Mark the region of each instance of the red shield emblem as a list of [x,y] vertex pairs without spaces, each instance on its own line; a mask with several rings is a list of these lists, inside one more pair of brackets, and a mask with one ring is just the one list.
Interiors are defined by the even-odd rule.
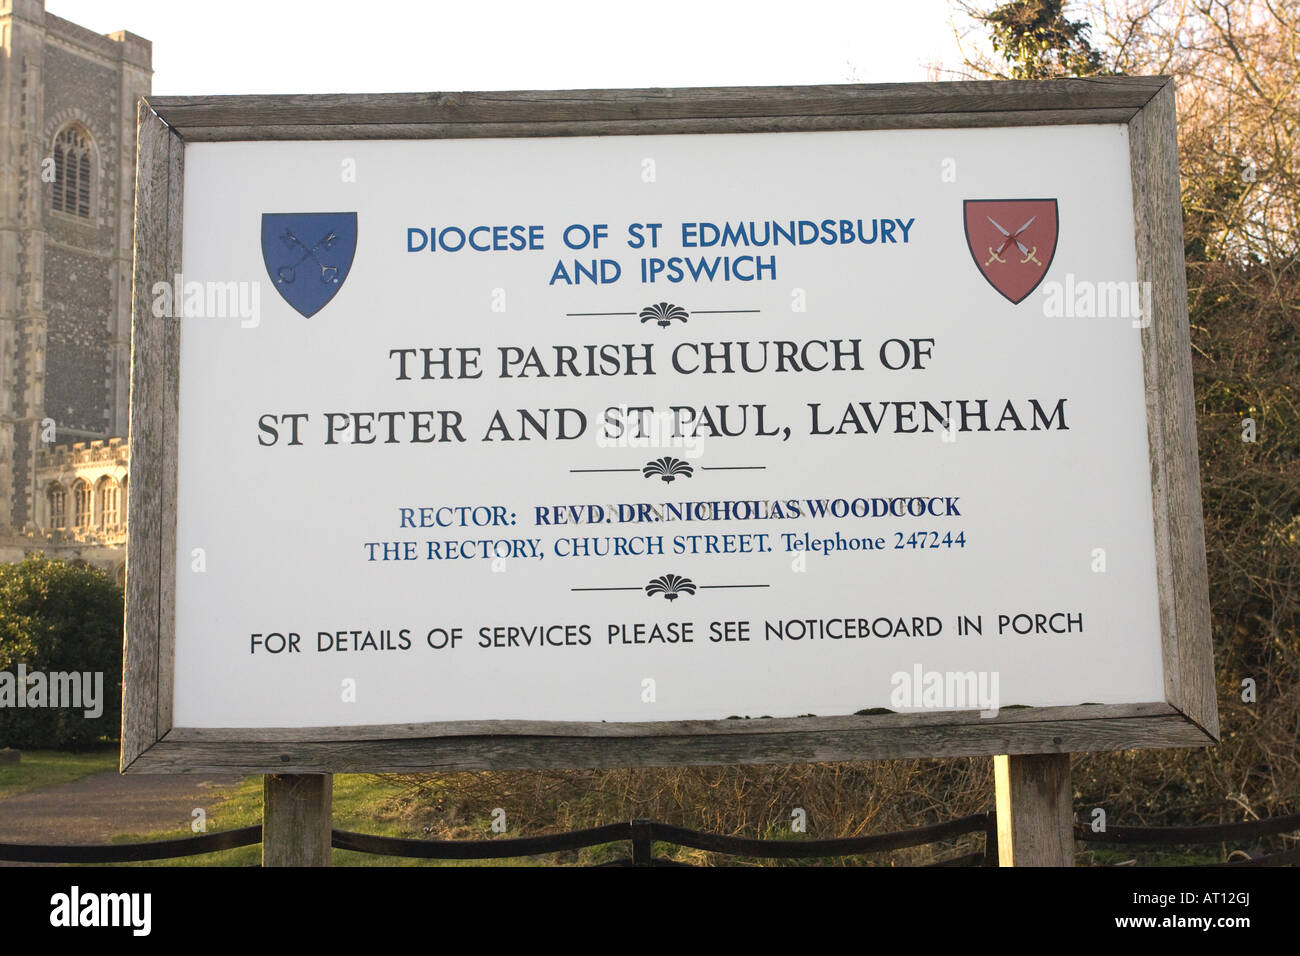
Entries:
[[1058,234],[1057,200],[1053,199],[1026,200],[965,200],[964,205],[964,224],[968,247],[979,271],[997,291],[1014,304],[1021,302],[1041,283],[1054,257]]

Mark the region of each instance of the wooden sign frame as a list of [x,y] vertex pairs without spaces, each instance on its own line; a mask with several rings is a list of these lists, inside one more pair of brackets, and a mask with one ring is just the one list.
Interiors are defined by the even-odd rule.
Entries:
[[[1185,279],[1173,82],[1168,78],[1109,77],[1053,81],[785,87],[374,95],[161,97],[140,102],[138,135],[130,419],[131,478],[121,768],[130,772],[302,773],[608,767],[829,761],[1203,746],[1217,741],[1218,730]],[[1165,699],[1137,704],[1005,709],[991,719],[972,711],[807,718],[623,723],[492,721],[301,729],[199,729],[174,726],[172,716],[177,550],[177,425],[180,322],[152,315],[150,288],[180,272],[185,143],[246,140],[317,140],[530,137],[1035,126],[1076,124],[1128,124],[1139,281],[1151,283],[1152,321],[1141,329]]]

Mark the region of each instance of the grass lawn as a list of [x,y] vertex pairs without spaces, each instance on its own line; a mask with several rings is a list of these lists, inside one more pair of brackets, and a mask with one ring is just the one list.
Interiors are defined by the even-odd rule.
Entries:
[[19,764],[0,764],[0,800],[28,791],[67,783],[95,773],[117,770],[119,754],[116,744],[103,749],[82,753],[45,750],[23,751]]
[[1213,865],[1223,862],[1221,855],[1215,850],[1204,847],[1114,846],[1076,843],[1076,866],[1106,866],[1129,865],[1144,867],[1183,867]]
[[[423,839],[420,824],[397,819],[386,807],[390,800],[402,792],[402,787],[364,774],[341,774],[333,776],[333,828],[375,835]],[[207,832],[230,830],[262,823],[262,777],[252,775],[221,796],[207,812]],[[337,849],[332,851],[332,866],[456,866],[471,865],[512,866],[551,861],[548,856],[484,861],[441,861],[379,856]],[[249,866],[260,862],[261,846],[256,845],[195,856],[137,864],[145,866]],[[128,843],[196,836],[188,827],[145,834],[126,834],[113,838],[113,843]]]
[[[337,829],[376,835],[423,839],[421,820],[393,811],[394,799],[405,792],[401,786],[367,774],[334,775],[333,802],[333,827]],[[628,857],[631,848],[626,841],[581,850],[495,860],[430,860],[379,856],[337,849],[332,851],[332,866],[485,866],[588,865]],[[262,803],[262,777],[253,775],[221,795],[207,811],[208,832],[231,830],[261,823]],[[257,845],[191,857],[129,865],[156,866],[250,866],[260,862],[261,846]],[[755,861],[732,857],[719,858],[733,865],[833,866],[838,864],[889,866],[888,857],[817,860]],[[709,854],[656,842],[653,856],[698,864],[707,862]],[[179,838],[194,835],[187,827],[172,830],[114,837],[114,844]],[[791,839],[785,830],[768,834],[771,839]],[[484,836],[467,836],[463,839],[480,839]],[[523,834],[507,833],[502,839]]]
[[[333,790],[333,827],[368,834],[416,839],[423,839],[421,812],[401,811],[403,786],[368,774],[335,774]],[[25,751],[19,764],[0,765],[0,800],[23,792],[65,783],[93,774],[117,769],[118,752],[115,746],[91,752]],[[331,862],[337,866],[515,866],[559,864],[590,864],[628,856],[629,846],[624,842],[567,853],[482,861],[443,861],[378,856],[334,849]],[[1139,866],[1176,866],[1220,862],[1219,852],[1210,848],[1130,847],[1080,844],[1076,865],[1111,865],[1132,860]],[[207,832],[231,830],[262,823],[262,777],[252,775],[231,788],[213,792],[207,810]],[[253,846],[190,857],[128,865],[159,866],[249,866],[260,862],[261,846]],[[112,843],[131,843],[196,836],[189,826],[151,833],[118,835]],[[806,861],[761,861],[767,865],[890,865],[888,855],[872,855],[854,860]],[[708,854],[656,843],[655,856],[697,863],[707,862]],[[723,856],[718,862],[753,865],[758,862]],[[789,839],[791,835],[783,831],[766,834],[771,838]],[[961,850],[955,846],[942,855],[949,856]],[[502,838],[524,835],[510,832]],[[580,803],[580,794],[571,798]]]
[[[422,824],[427,821],[420,811],[404,811],[399,797],[407,791],[401,784],[366,774],[336,774],[333,779],[332,817],[334,829],[410,839],[425,839]],[[630,845],[625,841],[580,850],[494,860],[431,860],[380,856],[336,849],[332,851],[332,866],[482,866],[589,865],[629,857]],[[207,832],[231,830],[262,823],[262,777],[252,775],[233,788],[215,793],[207,812]],[[158,866],[251,866],[260,862],[261,846],[257,845],[190,857],[125,865]],[[823,860],[749,860],[737,857],[715,857],[713,861],[734,865],[819,866],[852,865],[891,866],[888,854],[872,854],[866,857]],[[657,842],[654,847],[654,857],[698,864],[710,862],[711,854]],[[114,838],[114,844],[180,838],[195,835],[188,827],[143,834],[125,834]],[[458,839],[487,839],[485,818],[473,825],[460,827]],[[782,827],[765,835],[774,839],[792,839],[790,833]],[[502,835],[502,839],[527,835],[511,831]],[[952,856],[960,849],[952,846],[943,855]],[[579,804],[584,796],[575,793],[570,799]]]

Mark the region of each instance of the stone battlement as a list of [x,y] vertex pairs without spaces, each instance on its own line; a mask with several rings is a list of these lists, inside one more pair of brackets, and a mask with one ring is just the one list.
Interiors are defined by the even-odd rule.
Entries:
[[70,446],[58,446],[48,449],[37,450],[37,469],[64,467],[73,467],[111,461],[120,461],[124,465],[129,457],[129,446],[126,439],[117,437],[108,439],[74,443]]

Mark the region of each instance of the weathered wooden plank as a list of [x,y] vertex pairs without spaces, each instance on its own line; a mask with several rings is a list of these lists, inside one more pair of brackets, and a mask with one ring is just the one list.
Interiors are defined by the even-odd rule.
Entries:
[[[158,735],[164,735],[172,726],[175,632],[177,485],[180,338],[182,330],[180,302],[173,302],[175,316],[163,320],[163,362],[160,401],[162,409],[161,451],[162,461],[157,473],[161,483],[161,507],[158,519],[160,543],[159,613],[158,624]],[[181,273],[184,152],[183,140],[173,133],[169,138],[169,184],[166,209],[167,225],[166,271],[163,282]]]
[[1007,111],[964,114],[942,113],[888,114],[714,118],[691,118],[648,120],[535,122],[466,124],[443,124],[249,125],[184,127],[183,132],[188,142],[223,141],[413,139],[598,136],[603,135],[669,135],[705,133],[814,132],[818,131],[995,127],[1113,123],[1128,123],[1134,112],[1127,107],[1086,110],[1058,111]]
[[[1175,604],[1168,506],[1168,482],[1166,472],[1164,397],[1161,385],[1161,370],[1155,318],[1145,312],[1142,320],[1149,323],[1141,332],[1149,461],[1153,509],[1153,532],[1155,544],[1158,610],[1161,630],[1162,662],[1166,700],[1175,701],[1179,699],[1178,648],[1174,609]],[[1150,169],[1156,160],[1151,154],[1152,143],[1144,123],[1129,126],[1131,171],[1138,280],[1150,282],[1153,269],[1150,206],[1148,200]],[[1141,307],[1154,311],[1154,303],[1148,299]]]
[[351,739],[379,740],[442,736],[516,735],[538,737],[665,737],[701,734],[768,734],[785,731],[869,731],[886,728],[922,726],[960,726],[979,723],[1004,724],[1050,721],[1111,719],[1178,714],[1176,708],[1164,702],[1138,704],[1002,709],[996,717],[984,718],[976,711],[921,712],[815,717],[633,722],[599,722],[490,720],[308,728],[172,728],[166,739],[176,742],[236,739],[251,742],[325,741]]
[[1033,753],[1058,753],[1164,747],[1203,746],[1209,741],[1203,731],[1180,715],[1085,721],[1051,721],[998,725],[896,727],[870,731],[810,732],[648,737],[569,737],[497,736],[281,743],[213,740],[180,742],[165,738],[134,763],[130,771],[152,773],[190,772],[227,773],[421,772],[496,769],[544,769],[786,763]]
[[264,778],[262,866],[330,866],[332,818],[332,777],[328,774],[266,774]]
[[999,862],[1000,866],[1073,866],[1074,848],[1070,755],[1066,753],[999,755],[994,757]]
[[161,473],[163,466],[163,323],[153,317],[151,286],[168,273],[168,197],[171,175],[171,148],[177,137],[141,102],[138,116],[130,399],[128,438],[131,451],[131,482],[128,496],[125,630],[121,765],[126,767],[158,739],[159,647],[159,582],[162,571],[160,520],[163,509]]
[[1130,117],[1162,87],[1161,77],[1102,77],[1031,82],[985,81],[926,84],[878,84],[789,87],[745,87],[601,90],[468,92],[338,95],[152,97],[153,107],[188,139],[198,127],[277,126],[347,126],[421,124],[494,124],[645,121],[691,118],[725,119],[762,116],[839,116],[878,114],[1127,109]]
[[1150,324],[1142,331],[1162,641],[1167,699],[1216,739],[1219,733],[1214,679],[1208,580],[1201,498],[1176,137],[1174,86],[1169,82],[1133,120],[1129,128],[1139,283],[1150,290]]

